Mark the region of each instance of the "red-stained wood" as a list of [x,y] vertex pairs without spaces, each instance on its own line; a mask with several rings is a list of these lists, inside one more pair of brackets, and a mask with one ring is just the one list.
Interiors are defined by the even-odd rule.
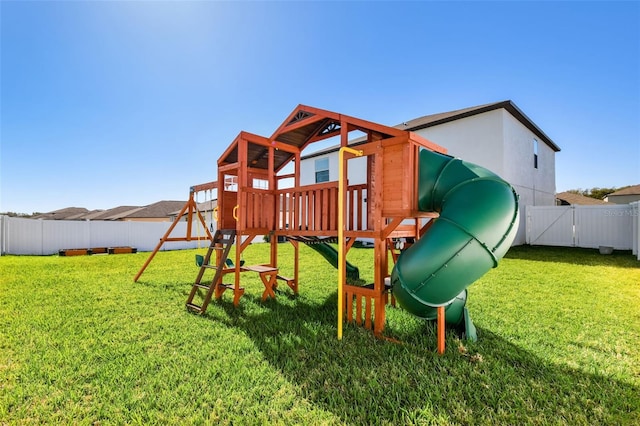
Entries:
[[329,191],[327,190],[323,190],[322,193],[322,229],[329,229],[328,223],[329,209]]
[[[417,186],[419,155],[421,148],[446,153],[444,148],[416,134],[349,116],[299,104],[269,138],[245,132],[239,134],[218,161],[218,184],[210,183],[218,189],[219,228],[236,228],[239,239],[262,234],[271,235],[270,267],[278,268],[278,247],[277,240],[279,236],[337,237],[338,233],[338,206],[340,201],[346,206],[344,240],[338,242],[346,254],[358,238],[374,238],[374,283],[369,287],[344,286],[345,304],[341,308],[347,314],[345,319],[372,329],[380,337],[385,325],[385,307],[389,297],[383,282],[389,271],[387,238],[400,237],[420,237],[425,229],[417,218],[438,217],[437,213],[417,211]],[[366,142],[356,146],[367,158],[367,184],[348,186],[343,200],[339,200],[338,182],[300,186],[300,162],[302,150],[312,142],[340,134],[340,146],[349,146],[349,132],[359,130],[366,134]],[[268,280],[262,297],[273,297],[272,280],[284,280],[297,294],[299,274],[299,242],[290,240],[294,248],[294,279],[278,275],[261,277]],[[237,192],[224,191],[224,174],[237,176]],[[239,267],[226,272],[235,274],[234,303],[241,297]],[[294,171],[281,176],[277,175],[288,162],[286,152],[293,159]],[[268,181],[268,189],[252,188],[254,178]],[[293,188],[280,189],[283,179],[293,179]],[[249,243],[245,242],[236,251],[236,264],[240,261],[240,255]],[[235,206],[237,206],[238,222],[231,217]],[[310,116],[297,118],[300,111],[308,112]],[[411,225],[402,225],[405,219],[414,219]],[[250,151],[253,164],[249,164],[247,156]],[[348,171],[349,160],[345,160],[344,169]],[[337,124],[333,130],[325,126]]]
[[337,188],[328,188],[328,194],[329,202],[327,207],[328,211],[328,219],[329,217],[328,229],[333,230],[338,230],[338,210],[337,206],[338,198],[338,192]]
[[369,130],[392,136],[403,136],[408,132],[396,128],[387,126],[372,122],[349,116],[341,114],[341,118],[344,123],[344,126],[348,126],[352,128],[350,129],[364,131],[365,133]]
[[210,182],[202,184],[195,185],[190,188],[191,193],[192,192],[199,192],[211,190],[219,188],[218,187],[218,182],[216,181],[212,181],[214,182]]
[[[292,123],[291,122],[296,116],[300,112],[304,111],[313,114],[313,116],[328,117],[329,115],[333,116],[337,119],[340,118],[338,114],[316,108],[299,104],[287,117],[271,136],[270,139],[275,140],[280,134],[285,133],[291,129],[294,124],[301,122],[313,117],[306,118],[308,119],[302,119]],[[311,121],[307,121],[308,124]]]
[[314,192],[314,230],[319,231],[320,231],[322,227],[321,224],[321,190],[319,189],[315,191]]
[[365,328],[370,329],[372,328],[372,322],[371,320],[372,316],[372,312],[371,307],[372,299],[368,297],[364,298],[366,304],[365,307]]
[[307,229],[308,218],[307,218],[308,196],[308,191],[302,191],[300,194],[300,205],[301,203],[300,210],[300,228],[298,229],[302,230]]
[[[226,157],[234,150],[238,148],[238,143],[241,138],[241,134],[238,134],[231,144],[228,147],[219,158],[218,161],[218,169],[219,171],[221,167],[224,163],[223,162]],[[240,156],[237,157],[240,158]]]
[[433,151],[444,154],[447,154],[447,149],[419,135],[413,132],[409,132],[409,138],[412,142],[430,150]]

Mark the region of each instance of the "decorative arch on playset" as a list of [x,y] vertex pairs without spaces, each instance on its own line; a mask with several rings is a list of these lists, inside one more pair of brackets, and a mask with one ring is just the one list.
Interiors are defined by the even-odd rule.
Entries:
[[[337,243],[338,293],[338,338],[342,337],[343,316],[381,335],[385,325],[385,313],[390,291],[399,304],[413,314],[428,319],[439,318],[438,351],[444,351],[444,322],[463,327],[468,338],[475,339],[475,330],[465,307],[466,287],[492,268],[507,251],[517,231],[518,211],[517,195],[510,185],[488,170],[448,156],[445,149],[411,132],[308,106],[298,105],[269,138],[242,131],[218,159],[218,198],[217,229],[210,248],[187,301],[189,310],[203,313],[212,297],[220,298],[226,290],[232,292],[236,306],[244,293],[240,275],[245,272],[259,273],[265,286],[263,300],[274,296],[278,280],[285,281],[297,294],[299,286],[299,243],[331,241]],[[301,186],[300,179],[300,155],[308,145],[333,137],[340,139],[339,181]],[[362,286],[346,283],[347,269],[346,254],[358,237],[374,240],[374,283]],[[242,253],[253,239],[260,235],[270,235],[270,258],[260,265],[241,265]],[[280,276],[278,264],[278,239],[284,237],[294,246],[294,277]],[[350,185],[346,179],[349,160],[357,156],[366,156],[367,182],[362,185]],[[390,274],[389,255],[394,237],[415,240],[414,244],[400,254],[394,253],[395,266]],[[207,267],[216,271],[209,285],[202,282]],[[351,131],[361,135],[357,144],[349,146]],[[194,300],[198,293],[205,293],[199,305]],[[293,173],[280,174],[291,163]],[[289,187],[281,187],[286,178]]]

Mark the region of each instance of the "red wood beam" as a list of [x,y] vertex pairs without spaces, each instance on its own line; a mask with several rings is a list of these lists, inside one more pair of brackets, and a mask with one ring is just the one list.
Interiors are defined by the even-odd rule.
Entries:
[[204,184],[195,185],[190,188],[191,192],[198,192],[210,190],[219,188],[218,187],[218,183],[217,181],[213,181],[213,182],[204,183]]
[[401,136],[407,133],[407,131],[387,126],[372,122],[349,116],[341,114],[341,120],[345,121],[349,124],[354,126],[367,134],[367,130],[371,130],[382,133],[387,135],[396,136]]
[[433,151],[445,154],[447,153],[447,149],[413,132],[409,132],[409,139],[421,146],[429,149]]

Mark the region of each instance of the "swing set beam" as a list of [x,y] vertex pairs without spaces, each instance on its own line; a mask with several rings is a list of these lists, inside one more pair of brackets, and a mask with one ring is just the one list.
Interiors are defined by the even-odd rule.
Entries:
[[[210,241],[213,241],[213,236],[207,226],[204,218],[198,208],[194,196],[198,192],[210,190],[217,188],[217,182],[211,182],[193,186],[190,189],[189,199],[182,208],[174,221],[163,236],[134,278],[134,282],[137,282],[140,277],[158,252],[166,242],[193,241],[192,231],[193,215],[195,215],[202,225],[206,234],[203,238]],[[187,229],[185,237],[170,237],[171,234],[186,212]],[[200,241],[200,234],[196,237]]]

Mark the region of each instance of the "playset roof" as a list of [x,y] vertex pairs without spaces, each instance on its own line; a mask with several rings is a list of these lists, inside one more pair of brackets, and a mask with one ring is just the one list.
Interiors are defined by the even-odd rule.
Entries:
[[358,130],[368,134],[374,134],[381,139],[402,135],[406,131],[382,125],[341,114],[304,105],[298,105],[293,111],[276,130],[270,138],[263,137],[246,132],[241,132],[230,146],[220,158],[218,165],[230,164],[238,161],[238,140],[244,139],[249,141],[247,160],[250,167],[264,169],[268,169],[268,151],[270,146],[275,147],[274,164],[275,170],[279,170],[305,148],[309,144],[339,135],[343,125],[347,125],[349,131]]

